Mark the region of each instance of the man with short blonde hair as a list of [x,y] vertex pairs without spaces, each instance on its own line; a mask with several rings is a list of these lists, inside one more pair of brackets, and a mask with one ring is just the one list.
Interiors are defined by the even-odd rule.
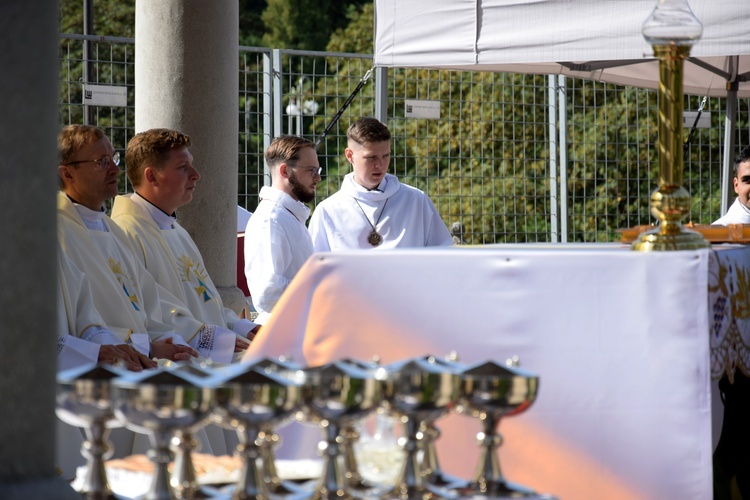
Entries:
[[212,326],[215,336],[230,333],[239,337],[234,340],[234,351],[238,352],[247,348],[247,340],[252,338],[260,326],[242,318],[224,306],[218,291],[207,271],[201,254],[187,231],[178,223],[176,212],[178,208],[190,202],[200,176],[193,164],[193,157],[189,151],[191,140],[186,134],[173,130],[160,128],[137,133],[130,141],[126,151],[127,173],[136,193],[115,197],[111,217],[128,235],[138,257],[159,284],[180,300],[199,322]]

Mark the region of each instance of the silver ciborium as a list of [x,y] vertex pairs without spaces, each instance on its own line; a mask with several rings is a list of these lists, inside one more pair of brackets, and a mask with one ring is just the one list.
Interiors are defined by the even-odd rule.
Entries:
[[404,436],[400,440],[405,453],[405,461],[392,496],[403,499],[418,499],[434,497],[452,497],[449,492],[425,481],[423,474],[423,466],[419,459],[419,451],[423,451],[421,425],[427,420],[433,421],[454,407],[458,399],[460,379],[452,367],[439,361],[433,356],[418,358],[397,362],[386,367],[393,377],[394,391],[388,402],[392,412],[399,416],[405,427]]
[[503,366],[491,361],[487,361],[466,367],[461,373],[461,411],[480,419],[483,429],[477,436],[481,451],[477,472],[470,483],[457,491],[463,497],[510,498],[527,498],[552,499],[553,497],[537,493],[528,488],[508,482],[503,477],[497,456],[497,448],[502,444],[502,437],[497,433],[496,429],[502,417],[515,415],[524,411],[535,401],[539,386],[539,377],[512,365]]
[[318,482],[312,495],[312,499],[347,499],[354,497],[348,489],[345,478],[342,451],[339,446],[342,442],[341,428],[362,419],[379,406],[382,400],[385,375],[385,370],[365,370],[349,362],[340,361],[303,370],[306,374],[304,395],[306,417],[320,425],[326,439],[319,444],[319,450],[324,459],[323,475]]
[[120,371],[108,365],[99,365],[75,368],[59,373],[57,379],[56,413],[61,420],[70,425],[84,428],[86,438],[80,451],[87,460],[86,474],[80,492],[84,498],[105,500],[118,498],[112,491],[107,480],[104,461],[111,456],[112,450],[107,438],[110,429],[123,426],[114,416],[111,401],[111,380],[121,375]]
[[214,405],[215,390],[205,378],[196,377],[184,371],[177,371],[173,369],[159,369],[136,374],[126,374],[112,381],[113,389],[113,404],[115,416],[131,430],[149,435],[151,448],[147,454],[154,464],[154,471],[149,491],[142,498],[149,500],[169,500],[177,497],[177,493],[170,483],[168,467],[171,457],[169,446],[171,436],[176,430],[190,428],[207,419]]
[[221,422],[233,425],[237,430],[240,441],[237,450],[242,460],[242,470],[234,491],[233,499],[269,498],[268,486],[258,466],[258,459],[262,457],[263,430],[289,419],[300,407],[302,399],[300,386],[290,379],[286,378],[271,370],[267,371],[250,363],[245,363],[227,368],[216,380],[217,394],[217,406],[215,411]]

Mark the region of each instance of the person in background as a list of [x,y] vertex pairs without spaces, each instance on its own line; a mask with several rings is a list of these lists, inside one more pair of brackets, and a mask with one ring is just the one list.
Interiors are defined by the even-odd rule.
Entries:
[[734,180],[733,178],[734,189],[738,196],[725,215],[712,223],[716,225],[741,224],[750,224],[750,145],[741,150],[735,159],[734,164]]
[[297,136],[283,135],[273,140],[265,153],[265,160],[271,173],[272,185],[262,187],[257,208],[248,222],[245,232],[244,252],[246,277],[253,303],[259,314],[256,321],[262,324],[266,322],[274,306],[299,269],[313,252],[313,245],[305,224],[311,211],[305,204],[314,200],[316,187],[322,176],[315,146],[311,141]]
[[333,251],[351,249],[383,249],[401,247],[420,247],[453,245],[452,236],[428,196],[416,188],[399,182],[397,177],[388,173],[391,154],[391,135],[386,125],[373,118],[362,118],[352,123],[347,132],[348,143],[344,154],[354,170],[346,175],[340,190],[318,204],[312,216],[309,227],[315,251]]
[[247,348],[247,341],[253,338],[260,326],[237,315],[234,311],[225,307],[216,286],[207,272],[202,256],[189,234],[177,221],[177,209],[191,201],[200,175],[193,165],[193,158],[188,149],[191,144],[190,138],[181,132],[167,129],[152,129],[136,134],[129,142],[126,152],[126,173],[136,193],[117,196],[112,207],[112,218],[127,234],[138,258],[157,282],[185,305],[197,320],[205,324],[217,326],[217,330],[232,330],[236,335],[234,351],[238,352]]
[[[198,352],[186,343],[181,333],[193,335],[194,331],[184,329],[176,331],[174,324],[186,324],[179,319],[189,313],[159,294],[155,281],[135,257],[127,237],[105,213],[105,201],[118,194],[119,156],[102,130],[89,125],[70,125],[63,128],[58,136],[60,190],[57,197],[58,222],[57,227],[60,250],[79,273],[84,274],[89,282],[93,305],[108,330],[123,342],[131,342],[141,353],[151,357],[182,361],[198,356]],[[74,287],[62,292],[75,299],[77,293]],[[68,324],[79,325],[78,318],[67,318]],[[145,334],[145,344],[137,342],[138,334]],[[65,313],[76,314],[79,309],[70,307]],[[165,319],[162,311],[169,311],[170,316]],[[91,336],[92,341],[107,337]],[[202,348],[202,354],[209,354],[209,350]]]

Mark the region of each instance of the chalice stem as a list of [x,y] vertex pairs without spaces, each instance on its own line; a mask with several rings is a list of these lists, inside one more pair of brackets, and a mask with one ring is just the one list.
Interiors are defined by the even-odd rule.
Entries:
[[105,466],[104,462],[107,457],[110,448],[106,440],[109,431],[106,427],[103,421],[95,420],[85,430],[87,439],[82,446],[81,452],[83,456],[87,458],[87,471],[84,479],[84,483],[81,493],[87,494],[102,495],[102,498],[109,496],[112,493],[107,481]]
[[199,498],[203,497],[197,478],[192,458],[192,451],[196,448],[197,443],[190,429],[177,431],[173,440],[175,447],[175,461],[170,480],[171,485],[179,498]]
[[258,435],[258,428],[243,426],[237,430],[240,443],[236,448],[242,460],[242,468],[238,482],[233,497],[234,500],[256,499],[263,499],[267,498],[263,484],[263,480],[261,475],[261,471],[257,466],[257,459],[261,456],[260,449],[257,443]]
[[423,489],[423,484],[421,472],[422,467],[418,457],[419,442],[418,435],[420,423],[412,417],[408,417],[405,423],[405,435],[406,439],[403,445],[405,456],[404,464],[396,487],[397,493],[401,498],[416,498]]
[[361,477],[358,470],[358,465],[354,450],[354,445],[359,439],[360,435],[355,426],[348,425],[343,427],[341,432],[342,442],[341,444],[345,475],[350,486],[355,485],[361,482]]
[[170,431],[154,430],[149,434],[152,448],[148,454],[154,465],[154,471],[150,488],[144,497],[144,500],[170,500],[175,497],[170,486],[168,467],[171,457],[169,447]]
[[322,490],[320,493],[325,493],[320,497],[330,497],[343,496],[345,490],[343,473],[339,464],[340,451],[339,446],[339,426],[330,420],[324,428],[327,442],[325,450]]
[[260,451],[263,467],[265,477],[273,482],[278,482],[279,478],[275,464],[275,453],[274,449],[279,441],[279,436],[274,431],[272,427],[267,427],[262,430],[263,439],[260,445]]
[[482,421],[483,427],[483,432],[479,435],[481,448],[479,466],[477,473],[473,481],[481,484],[496,484],[505,482],[502,474],[497,454],[497,450],[502,442],[502,438],[496,431],[500,419],[488,413]]

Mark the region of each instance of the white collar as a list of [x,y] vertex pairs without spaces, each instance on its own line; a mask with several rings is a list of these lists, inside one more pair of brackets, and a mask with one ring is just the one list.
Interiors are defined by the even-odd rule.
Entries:
[[74,207],[88,229],[104,232],[109,232],[103,220],[106,215],[105,211],[105,207],[103,207],[98,211],[93,210],[72,200],[71,201]]
[[310,214],[311,210],[301,202],[293,198],[288,194],[278,189],[271,186],[263,186],[259,194],[260,201],[267,200],[273,202],[281,206],[287,210],[302,223],[307,220]]
[[160,229],[165,230],[174,229],[176,221],[176,217],[167,214],[149,201],[137,193],[130,195],[130,199],[137,205],[145,209]]

